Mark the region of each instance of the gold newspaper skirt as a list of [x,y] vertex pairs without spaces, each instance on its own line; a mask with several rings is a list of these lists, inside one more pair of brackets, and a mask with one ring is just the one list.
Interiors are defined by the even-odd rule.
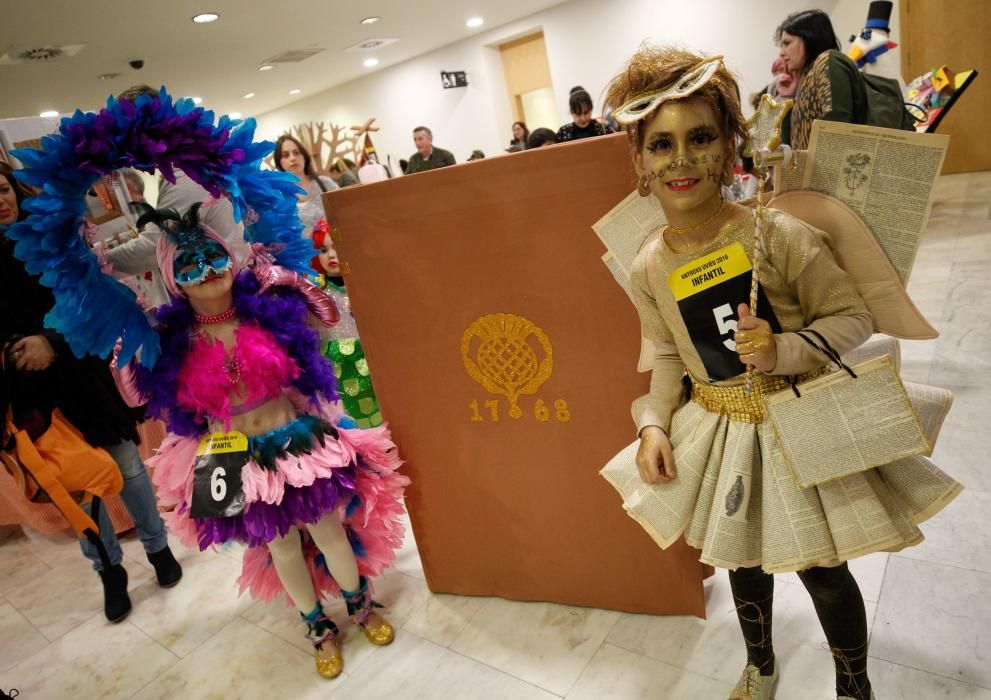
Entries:
[[[755,375],[755,391],[748,397],[741,387],[718,387],[695,382],[693,399],[674,412],[670,432],[678,475],[673,482],[650,486],[641,481],[635,463],[638,441],[625,448],[600,473],[623,495],[625,509],[663,549],[683,535],[689,545],[701,550],[700,562],[728,569],[759,566],[769,573],[797,571],[816,566],[828,566],[878,551],[895,552],[923,541],[918,525],[946,506],[963,488],[924,456],[911,457],[814,487],[799,489],[778,445],[772,426],[763,420],[762,396],[788,386],[783,378]],[[952,400],[948,391],[906,383],[906,388],[933,441]]]

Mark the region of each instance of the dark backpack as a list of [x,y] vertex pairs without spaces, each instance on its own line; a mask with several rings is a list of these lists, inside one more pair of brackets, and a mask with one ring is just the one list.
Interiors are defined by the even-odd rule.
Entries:
[[894,79],[862,73],[865,84],[868,106],[868,111],[866,124],[881,127],[911,131],[915,130],[915,120],[906,108],[899,83]]

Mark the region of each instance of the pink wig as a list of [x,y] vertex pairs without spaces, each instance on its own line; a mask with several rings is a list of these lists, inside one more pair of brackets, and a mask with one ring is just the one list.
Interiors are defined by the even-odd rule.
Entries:
[[[174,261],[178,248],[171,236],[164,231],[157,244],[157,259],[163,281],[171,296],[176,297],[185,296],[181,287],[175,282]],[[231,275],[236,278],[239,271],[238,262],[226,241],[213,230],[200,222],[200,229],[208,238],[219,243],[227,253],[232,262]]]

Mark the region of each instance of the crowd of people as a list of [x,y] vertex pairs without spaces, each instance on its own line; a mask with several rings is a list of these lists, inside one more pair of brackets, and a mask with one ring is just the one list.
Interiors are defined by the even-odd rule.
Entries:
[[[76,354],[49,314],[56,302],[52,292],[15,254],[13,238],[0,234],[0,335],[10,359],[3,374],[22,373],[38,379],[30,393],[10,394],[6,379],[3,399],[17,412],[59,410],[89,444],[108,450],[123,474],[122,498],[162,587],[179,584],[183,571],[169,549],[166,525],[184,542],[202,549],[235,541],[247,545],[241,585],[261,599],[287,595],[307,629],[320,675],[335,678],[344,666],[338,627],[324,610],[326,595],[343,596],[351,619],[375,645],[391,643],[395,632],[373,601],[370,580],[387,565],[398,542],[401,494],[407,480],[395,471],[400,459],[382,423],[320,195],[360,182],[354,163],[338,159],[323,176],[300,140],[285,134],[275,143],[274,159],[281,183],[290,183],[302,239],[312,239],[310,275],[281,266],[274,248],[248,244],[231,200],[215,196],[217,183],[176,170],[174,179],[160,179],[157,209],[139,204],[141,237],[97,254],[119,275],[155,272],[168,294],[154,315],[160,355],[153,364]],[[669,222],[634,264],[632,284],[643,329],[657,347],[650,393],[633,407],[640,444],[637,463],[644,482],[661,485],[677,478],[676,449],[696,449],[671,430],[674,417],[684,410],[716,432],[757,430],[718,403],[743,384],[745,366],[754,367],[761,386],[820,370],[825,361],[805,348],[797,333],[809,327],[827,336],[840,354],[861,344],[871,333],[871,316],[856,289],[817,230],[785,214],[775,215],[764,234],[773,254],[761,283],[770,303],[755,316],[745,303],[738,308],[734,375],[712,382],[677,305],[656,286],[684,263],[734,241],[749,249],[754,235],[753,211],[725,199],[745,131],[738,83],[721,61],[685,95],[669,88],[714,61],[684,50],[643,48],[607,91],[607,114],[631,114],[630,104],[651,103],[617,125],[629,139],[642,196],[656,197]],[[868,123],[869,107],[862,76],[841,52],[826,14],[809,10],[789,16],[776,31],[780,51],[767,92],[797,100],[784,139],[801,149],[816,118]],[[808,590],[835,659],[838,697],[863,700],[874,697],[867,674],[867,626],[863,598],[846,562],[827,559],[805,562],[797,573]],[[761,569],[759,532],[742,548],[758,554],[727,563],[748,660],[732,699],[771,699],[779,671],[771,638],[773,577]],[[237,497],[212,511],[198,500],[205,467],[203,444],[233,430],[246,436]],[[514,122],[508,151],[514,152],[614,133],[613,118],[594,119],[591,95],[578,86],[568,96],[572,121],[555,131]],[[105,511],[98,520],[109,567],[86,539],[80,546],[103,582],[106,619],[119,622],[131,609],[120,547]],[[33,191],[0,162],[0,233],[28,224]],[[416,149],[402,169],[410,175],[453,165],[454,154],[434,144],[431,129],[420,125],[412,132]],[[166,422],[170,434],[153,461],[155,487],[137,451],[137,424],[149,415]],[[733,459],[760,480],[760,451],[721,454],[722,442],[712,439],[710,464]],[[160,92],[138,85],[117,98],[139,112],[159,107]],[[709,404],[682,402],[686,375],[695,389],[713,397]],[[143,201],[143,180],[124,174],[133,201]],[[715,180],[698,164],[712,162],[722,169]],[[708,556],[705,542],[689,540]]]

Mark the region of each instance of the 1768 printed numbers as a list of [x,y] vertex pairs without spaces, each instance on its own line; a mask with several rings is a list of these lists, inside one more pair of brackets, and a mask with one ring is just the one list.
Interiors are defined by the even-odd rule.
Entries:
[[[571,421],[571,413],[567,402],[561,399],[554,401],[552,406],[548,405],[543,399],[538,399],[534,402],[532,413],[534,419],[539,422],[544,423],[552,419],[564,423]],[[470,418],[471,422],[499,422],[502,416],[500,409],[500,399],[491,399],[483,402],[476,400],[470,402],[469,407],[471,414]],[[508,412],[512,418],[518,419],[527,413],[518,407],[519,416],[512,411]]]

